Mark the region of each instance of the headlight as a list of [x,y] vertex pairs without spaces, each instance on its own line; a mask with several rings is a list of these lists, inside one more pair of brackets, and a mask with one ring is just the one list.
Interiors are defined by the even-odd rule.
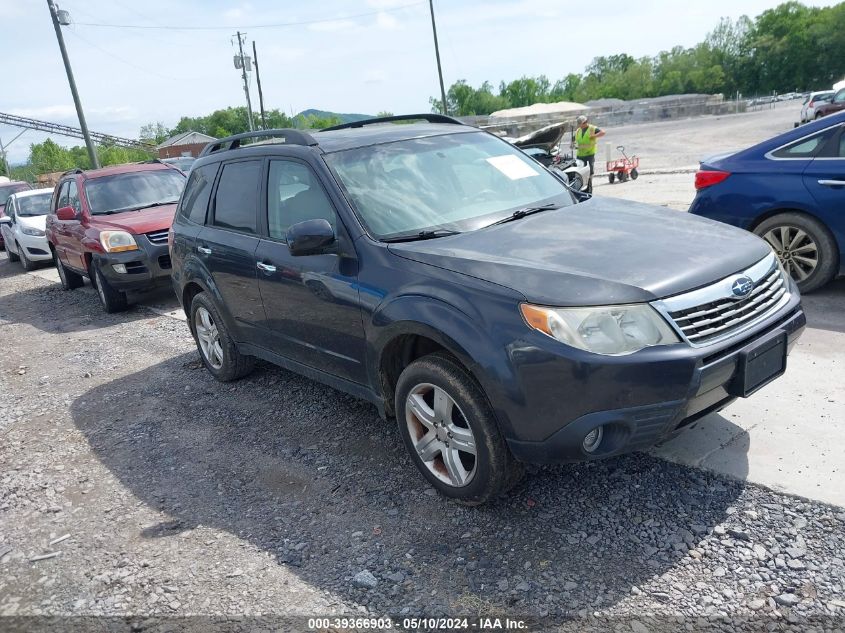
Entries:
[[106,252],[117,252],[137,250],[138,246],[131,234],[125,231],[102,231],[100,234],[100,241],[103,247]]
[[645,347],[677,343],[681,340],[658,313],[650,305],[642,304],[580,308],[551,308],[521,303],[521,312],[529,326],[568,345],[599,354],[608,355],[620,355],[632,353]]
[[21,228],[21,232],[26,235],[33,236],[44,236],[45,232],[39,229],[30,227],[23,226]]

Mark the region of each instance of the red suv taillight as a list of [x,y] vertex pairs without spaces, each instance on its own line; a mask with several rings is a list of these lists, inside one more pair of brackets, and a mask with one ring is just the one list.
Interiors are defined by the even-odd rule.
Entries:
[[728,178],[731,175],[730,172],[710,170],[698,170],[695,175],[695,189],[700,190],[712,186],[721,182]]

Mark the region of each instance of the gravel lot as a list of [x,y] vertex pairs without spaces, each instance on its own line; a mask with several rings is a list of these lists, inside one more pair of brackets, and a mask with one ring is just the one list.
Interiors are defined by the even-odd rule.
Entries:
[[140,616],[333,614],[514,616],[540,619],[537,630],[548,630],[565,615],[580,615],[573,627],[638,631],[705,627],[697,616],[724,616],[726,629],[796,626],[840,631],[845,622],[845,510],[787,496],[640,454],[592,464],[546,468],[534,473],[510,496],[482,509],[466,509],[437,497],[413,469],[393,425],[380,420],[372,406],[275,367],[263,365],[249,378],[229,386],[216,383],[201,366],[185,322],[136,307],[122,315],[104,315],[90,289],[69,293],[8,263],[4,255],[0,262],[0,572],[0,627],[30,629],[36,622],[7,616],[122,615]]

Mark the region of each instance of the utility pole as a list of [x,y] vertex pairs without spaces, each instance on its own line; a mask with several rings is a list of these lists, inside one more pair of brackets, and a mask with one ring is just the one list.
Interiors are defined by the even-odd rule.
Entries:
[[440,58],[435,20],[433,4],[433,0],[429,0],[432,26],[438,73],[441,92],[442,104],[442,111],[444,115],[447,114],[447,103]]
[[[78,116],[79,122],[87,148],[92,168],[99,168],[100,166],[95,147],[91,139],[72,71],[61,30],[58,9],[52,0],[47,0],[47,2],[66,72]],[[62,12],[62,23],[69,24],[69,19],[66,12]]]
[[242,34],[237,32],[239,47],[244,91],[246,96],[248,120],[250,131],[254,131],[255,129],[252,112],[247,73],[246,60],[243,53],[243,49],[242,45],[243,41]]
[[260,106],[260,111],[262,122],[262,128],[267,129],[262,89],[261,84],[259,68],[257,57],[257,50],[255,41],[253,39],[253,59],[255,66],[256,77]]

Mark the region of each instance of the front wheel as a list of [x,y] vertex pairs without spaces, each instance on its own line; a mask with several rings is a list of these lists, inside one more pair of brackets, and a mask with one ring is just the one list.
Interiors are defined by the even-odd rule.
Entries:
[[112,313],[124,311],[128,308],[128,300],[126,294],[115,289],[111,286],[101,271],[92,264],[92,272],[91,278],[96,288],[101,304],[104,310],[108,313]]
[[34,263],[27,257],[25,249],[20,246],[20,244],[16,244],[16,246],[19,256],[21,264],[24,270],[28,272],[34,270],[36,267]]
[[5,249],[7,252],[8,258],[10,262],[18,262],[20,258],[19,258],[18,254],[14,253],[11,248],[7,247]]
[[785,269],[793,279],[802,293],[810,292],[827,284],[836,274],[838,267],[837,247],[834,239],[824,225],[813,218],[799,213],[790,212],[777,215],[766,220],[754,229],[754,233],[766,240],[779,258]]
[[610,185],[611,184],[614,184],[615,180],[615,174],[616,173],[612,172],[608,175]]
[[395,407],[399,431],[414,463],[428,482],[442,494],[467,505],[480,505],[506,491],[520,479],[523,469],[510,452],[499,430],[491,408],[479,386],[462,366],[449,354],[435,353],[416,360],[403,371],[397,383]]

